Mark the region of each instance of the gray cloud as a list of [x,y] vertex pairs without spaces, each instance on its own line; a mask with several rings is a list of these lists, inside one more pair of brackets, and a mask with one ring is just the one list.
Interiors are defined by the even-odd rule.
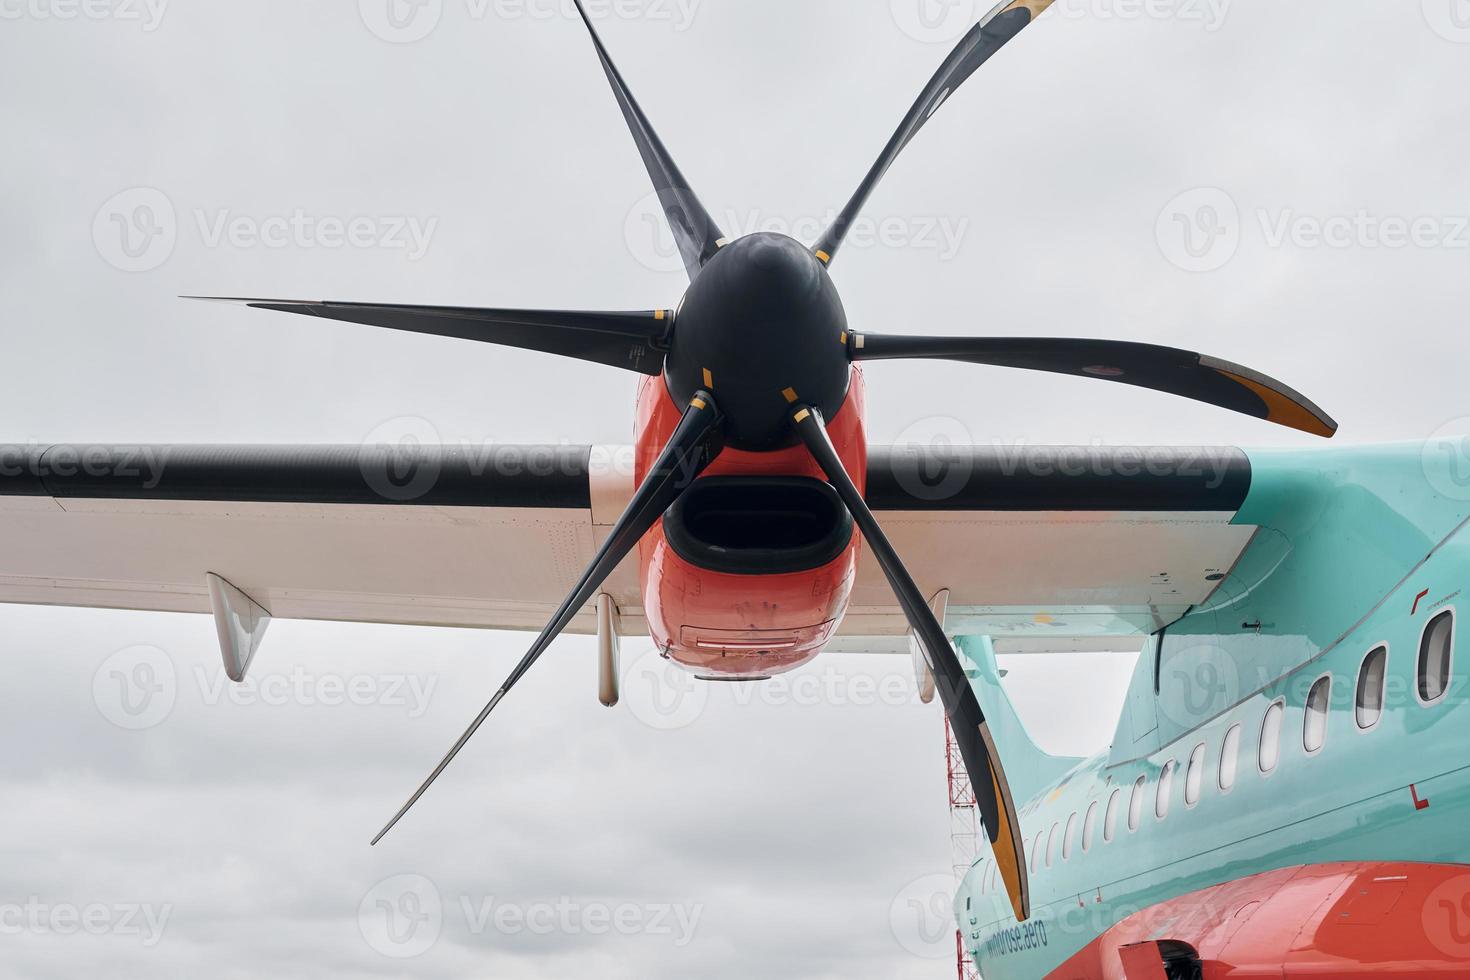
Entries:
[[[210,623],[191,617],[0,608],[0,732],[8,749],[0,769],[0,901],[171,907],[162,942],[146,949],[132,935],[8,935],[0,976],[604,977],[942,977],[952,964],[908,955],[889,932],[889,904],[910,881],[949,866],[938,711],[900,706],[742,704],[720,691],[694,725],[666,733],[596,705],[589,644],[564,640],[396,835],[373,851],[365,843],[482,702],[525,643],[520,636],[291,623],[273,625],[258,671],[375,678],[404,673],[438,680],[421,718],[393,705],[209,704],[192,678],[218,668]],[[8,368],[0,399],[5,441],[353,442],[395,416],[425,417],[447,440],[626,442],[633,427],[629,379],[538,355],[178,302],[179,292],[604,309],[673,304],[681,280],[642,263],[627,230],[647,183],[580,26],[564,18],[479,18],[448,0],[440,27],[419,43],[395,46],[371,34],[352,3],[329,8],[266,0],[247,5],[168,5],[155,31],[124,21],[9,19],[0,33],[0,122],[11,146],[0,207],[0,326]],[[1218,31],[1181,18],[1128,19],[1102,0],[1060,0],[1054,13],[950,100],[873,197],[872,216],[967,221],[958,254],[878,246],[845,252],[834,273],[859,329],[1112,336],[1204,350],[1279,375],[1336,414],[1347,442],[1419,438],[1466,414],[1459,384],[1470,253],[1450,248],[1271,247],[1259,216],[1450,218],[1470,212],[1464,108],[1470,49],[1434,32],[1417,7],[1352,0],[1232,3]],[[686,31],[656,20],[607,20],[605,39],[711,211],[791,221],[839,207],[945,50],[903,35],[885,5],[809,0],[704,0]],[[1308,445],[1293,434],[1131,389],[951,365],[875,365],[868,373],[875,442],[944,417],[977,441]],[[359,931],[359,905],[377,883],[400,873],[430,878],[453,909],[458,900],[702,905],[696,941],[676,950],[665,936],[474,934],[452,910],[435,947],[414,961],[381,957]],[[1013,664],[1019,706],[1056,752],[1095,749],[1109,736],[1128,659]],[[197,219],[227,213],[259,224],[299,211],[320,220],[409,216],[438,222],[422,259],[385,247],[210,245]],[[185,681],[169,718],[144,732],[119,729],[92,702],[93,675],[114,651],[141,643],[164,649]],[[1222,188],[1240,211],[1239,251],[1218,271],[1191,274],[1170,263],[1155,233],[1161,211],[1180,193]],[[138,186],[162,191],[179,219],[173,251],[151,272],[119,272],[92,240],[104,201]],[[907,671],[907,663],[835,657],[839,672]],[[1105,710],[1089,699],[1106,682],[1113,691]]]

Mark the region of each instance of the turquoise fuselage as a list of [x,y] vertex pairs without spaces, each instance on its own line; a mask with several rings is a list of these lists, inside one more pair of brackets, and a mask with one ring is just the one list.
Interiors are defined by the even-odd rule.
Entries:
[[[956,899],[956,913],[966,946],[987,980],[1044,977],[1129,915],[1216,885],[1281,868],[1346,861],[1470,862],[1470,843],[1462,824],[1470,798],[1470,713],[1465,700],[1467,660],[1456,650],[1446,694],[1426,705],[1418,688],[1420,644],[1427,623],[1464,602],[1460,590],[1470,582],[1470,539],[1461,531],[1470,513],[1470,475],[1458,470],[1462,446],[1432,443],[1342,450],[1251,453],[1253,486],[1234,523],[1260,529],[1209,601],[1145,642],[1110,750],[1087,760],[1052,760],[1061,773],[1016,799],[1028,856],[1033,915],[1019,924],[1002,889],[993,883],[988,849],[971,868]],[[1389,648],[1382,717],[1367,731],[1358,724],[1357,683],[1366,655],[1382,644]],[[988,640],[960,637],[987,712],[1002,705]],[[1323,676],[1332,678],[1325,744],[1308,753],[1305,737],[1308,693]],[[1266,711],[1282,703],[1279,762],[1263,774],[1257,758]],[[1221,751],[1228,731],[1240,725],[1236,780],[1227,792],[1220,788]],[[1191,756],[1204,744],[1198,801],[1186,804],[1186,776]],[[1143,812],[1136,831],[1128,829],[1129,794],[1143,776]],[[1115,788],[1122,791],[1114,836],[1104,842],[1105,808]],[[1161,772],[1175,763],[1165,818],[1156,816]],[[1083,823],[1090,806],[1098,805],[1089,849],[1081,848]],[[1065,860],[1062,841],[1070,818],[1075,827]],[[1047,845],[1054,826],[1057,838],[1048,867]],[[1042,855],[1032,859],[1038,833]]]

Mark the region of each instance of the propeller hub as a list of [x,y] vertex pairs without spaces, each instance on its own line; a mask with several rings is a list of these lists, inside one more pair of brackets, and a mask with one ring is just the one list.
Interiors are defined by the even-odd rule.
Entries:
[[702,388],[714,393],[726,418],[726,441],[738,448],[760,450],[793,443],[787,410],[792,399],[820,408],[829,417],[836,414],[846,399],[851,370],[845,342],[847,319],[836,288],[823,264],[804,246],[786,235],[762,233],[735,240],[713,256],[692,283],[678,311],[665,373],[669,393],[682,405]]

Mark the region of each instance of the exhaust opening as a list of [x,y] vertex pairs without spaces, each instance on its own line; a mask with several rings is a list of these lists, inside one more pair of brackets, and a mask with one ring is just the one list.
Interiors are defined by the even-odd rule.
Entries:
[[714,477],[697,480],[665,515],[665,535],[677,555],[699,568],[735,574],[778,574],[805,571],[821,567],[838,558],[852,541],[853,520],[833,488],[821,481],[807,478],[761,477]]

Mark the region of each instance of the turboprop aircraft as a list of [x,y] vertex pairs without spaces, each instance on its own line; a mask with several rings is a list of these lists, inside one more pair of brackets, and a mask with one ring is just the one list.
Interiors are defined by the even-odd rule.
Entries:
[[[524,658],[376,840],[395,827],[562,632],[599,634],[601,699],[616,702],[618,636],[648,635],[665,656],[711,681],[761,682],[832,649],[871,648],[909,635],[951,723],[990,847],[968,874],[957,907],[967,958],[993,978],[1238,976],[1436,971],[1466,930],[1451,811],[1467,792],[1454,734],[1467,720],[1453,668],[1456,587],[1464,560],[1455,536],[1469,513],[1451,459],[1421,448],[1254,455],[1231,449],[900,450],[867,444],[867,362],[932,358],[1056,373],[1153,389],[1330,438],[1338,426],[1308,399],[1264,374],[1209,355],[1117,340],[879,335],[847,315],[831,272],[848,230],[880,180],[952,92],[1038,19],[1052,0],[1007,0],[979,21],[937,71],[831,227],[812,245],[769,233],[728,240],[698,200],[577,4],[671,227],[691,283],[681,299],[633,312],[576,312],[320,301],[228,300],[245,306],[568,356],[639,375],[634,445],[627,455],[607,447],[33,447],[0,457],[0,601],[212,613],[229,677],[244,679],[271,617],[542,630]],[[1111,752],[1090,760],[1051,758],[1030,741],[999,686],[993,652],[1096,647],[1131,642],[1144,649]]]

